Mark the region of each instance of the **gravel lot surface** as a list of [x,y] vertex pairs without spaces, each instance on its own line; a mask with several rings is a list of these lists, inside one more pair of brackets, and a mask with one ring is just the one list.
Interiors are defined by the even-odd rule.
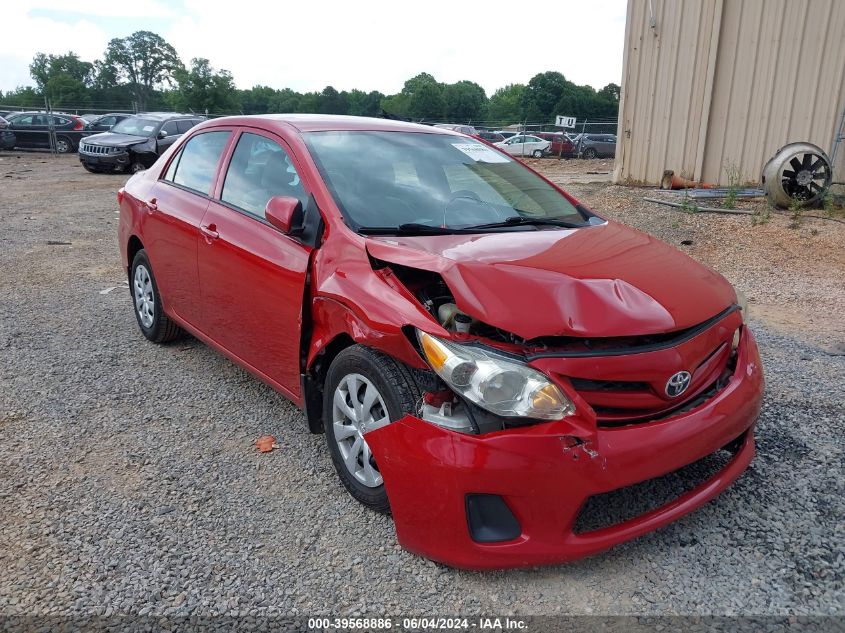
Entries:
[[[782,317],[753,318],[767,373],[767,393],[758,429],[758,455],[749,471],[718,499],[673,525],[590,559],[562,566],[490,573],[454,571],[404,552],[396,544],[391,519],[362,509],[339,485],[322,436],[309,435],[301,413],[277,393],[190,337],[169,346],[149,345],[137,330],[116,246],[116,192],[126,177],[84,173],[75,157],[0,153],[0,576],[0,613],[85,614],[477,614],[601,613],[606,614],[845,614],[845,477],[845,357],[827,353],[843,340],[845,226],[815,221],[796,231],[780,216],[763,226],[752,226],[748,218],[686,215],[640,202],[645,192],[594,182],[570,187],[590,205],[676,245],[689,238],[688,253],[721,271],[759,306],[781,306]],[[260,455],[252,443],[268,432],[279,439],[281,449]]]

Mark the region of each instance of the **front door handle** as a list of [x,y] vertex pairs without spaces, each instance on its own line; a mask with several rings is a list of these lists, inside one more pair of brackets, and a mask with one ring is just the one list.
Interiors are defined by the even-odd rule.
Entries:
[[219,238],[219,233],[217,230],[216,224],[212,224],[208,225],[201,225],[200,228],[201,232],[210,240],[214,240]]

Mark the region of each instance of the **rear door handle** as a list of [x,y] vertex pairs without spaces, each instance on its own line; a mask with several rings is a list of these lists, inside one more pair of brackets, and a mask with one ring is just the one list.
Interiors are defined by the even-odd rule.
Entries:
[[201,232],[208,238],[213,240],[219,238],[219,233],[216,229],[216,224],[211,224],[209,225],[201,225],[200,228]]
[[157,202],[157,198],[153,198],[149,199],[146,204],[148,208],[151,212],[157,211],[158,209]]

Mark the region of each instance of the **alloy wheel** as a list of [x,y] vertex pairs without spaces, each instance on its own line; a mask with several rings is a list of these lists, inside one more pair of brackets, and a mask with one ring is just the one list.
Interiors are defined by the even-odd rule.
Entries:
[[358,481],[367,487],[374,488],[382,485],[383,480],[364,436],[369,429],[379,427],[389,422],[387,407],[381,395],[373,383],[361,374],[354,373],[343,376],[334,393],[332,419],[334,437],[347,470]]
[[67,140],[63,139],[57,139],[55,147],[57,152],[61,154],[70,152],[70,146]]
[[133,285],[135,304],[137,313],[142,325],[146,328],[151,328],[153,324],[155,315],[155,306],[154,291],[150,274],[147,268],[143,264],[139,264],[135,269],[133,281]]

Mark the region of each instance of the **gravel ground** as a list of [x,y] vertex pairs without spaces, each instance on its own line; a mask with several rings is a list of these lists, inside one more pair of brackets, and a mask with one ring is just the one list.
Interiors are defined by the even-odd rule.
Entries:
[[[362,509],[338,484],[322,436],[308,435],[302,413],[269,388],[192,338],[165,347],[148,344],[137,331],[118,258],[114,192],[126,178],[83,173],[75,158],[3,153],[0,162],[0,548],[0,613],[8,614],[422,614],[845,614],[845,587],[843,451],[845,439],[845,358],[824,351],[831,338],[754,319],[767,374],[767,393],[758,428],[759,453],[749,471],[717,500],[669,527],[584,561],[556,567],[486,573],[454,571],[404,552],[396,544],[391,519]],[[780,217],[758,230],[746,229],[747,218],[687,217],[640,203],[641,191],[592,184],[573,189],[589,203],[669,241],[692,238],[691,254],[726,274],[759,303],[778,301],[813,312],[821,329],[842,339],[842,300],[842,268],[811,251],[814,246],[843,241],[839,228],[819,225],[818,236],[789,233]],[[281,449],[260,455],[252,443],[267,432],[279,438]],[[772,263],[770,239],[780,240],[791,255]]]

